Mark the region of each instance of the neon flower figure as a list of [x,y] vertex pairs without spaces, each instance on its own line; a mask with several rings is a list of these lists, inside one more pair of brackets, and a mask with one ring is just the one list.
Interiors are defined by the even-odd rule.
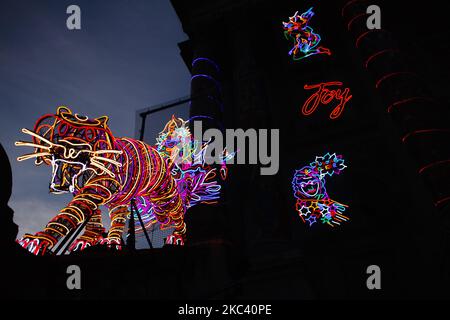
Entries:
[[325,178],[333,176],[335,174],[340,174],[345,167],[344,161],[340,155],[326,153],[324,156],[316,157],[315,161],[295,172],[292,184],[294,195],[297,200],[296,205],[296,209],[303,222],[311,226],[315,223],[322,223],[334,227],[344,221],[348,221],[350,219],[342,214],[348,206],[333,200],[328,195],[325,185]]
[[289,22],[282,22],[283,24],[284,34],[287,40],[292,40],[294,45],[292,49],[289,51],[289,55],[291,55],[294,60],[300,60],[308,57],[312,55],[321,54],[332,55],[329,49],[322,47],[317,47],[321,40],[321,37],[316,33],[314,33],[313,29],[308,25],[314,14],[312,6],[309,10],[298,16],[298,11],[291,17],[289,17]]
[[[80,250],[93,245],[109,245],[120,250],[123,230],[130,213],[130,203],[133,198],[146,228],[157,222],[164,228],[174,227],[174,233],[165,240],[167,244],[183,245],[186,239],[186,227],[184,216],[188,208],[199,203],[216,203],[220,196],[220,186],[216,178],[216,169],[206,165],[204,157],[207,144],[195,141],[186,125],[188,122],[173,116],[159,136],[156,147],[134,139],[114,137],[107,124],[107,116],[93,119],[73,113],[66,107],[59,107],[56,114],[45,115],[38,120],[33,131],[22,128],[22,132],[31,136],[32,142],[16,142],[17,146],[34,147],[34,152],[17,158],[20,161],[34,158],[36,165],[46,164],[52,167],[50,193],[71,193],[73,198],[46,226],[44,230],[34,235],[26,234],[17,242],[31,252],[37,255],[45,254],[60,240],[85,221],[88,221],[84,232],[72,245],[69,250]],[[102,236],[105,230],[102,224],[100,206],[108,207],[111,222],[111,226],[106,237]]]

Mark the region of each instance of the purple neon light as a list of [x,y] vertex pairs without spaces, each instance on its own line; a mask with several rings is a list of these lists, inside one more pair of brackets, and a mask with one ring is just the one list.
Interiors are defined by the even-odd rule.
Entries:
[[198,62],[203,61],[208,62],[213,65],[217,72],[221,72],[221,71],[218,65],[212,60],[208,58],[202,57],[201,57],[194,59],[192,62],[192,68]]

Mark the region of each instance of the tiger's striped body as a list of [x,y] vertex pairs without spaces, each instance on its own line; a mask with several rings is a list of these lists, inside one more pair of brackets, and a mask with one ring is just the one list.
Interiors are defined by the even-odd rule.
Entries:
[[[186,132],[183,137],[191,143],[192,139],[188,130],[183,127],[186,122],[180,119],[172,118],[162,133],[156,148],[141,141],[129,138],[114,138],[102,118],[92,120],[72,114],[70,110],[60,106],[56,115],[48,115],[41,118],[35,126],[34,132],[24,129],[22,131],[33,136],[33,142],[18,142],[17,145],[34,146],[34,153],[20,157],[18,161],[35,157],[37,165],[44,163],[52,166],[53,170],[51,186],[51,192],[60,193],[71,191],[74,197],[47,225],[42,232],[32,235],[27,234],[17,242],[34,254],[44,254],[83,222],[89,219],[84,234],[72,244],[70,250],[81,250],[96,244],[106,244],[120,248],[123,230],[129,214],[130,202],[134,199],[137,203],[146,228],[157,222],[163,227],[173,227],[174,231],[165,243],[182,245],[185,241],[186,226],[184,220],[184,215],[189,207],[201,202],[210,203],[219,198],[220,187],[215,180],[215,170],[202,162],[177,164],[172,154],[179,151],[186,158],[186,144],[179,148],[165,143],[174,139],[181,142],[180,132]],[[105,229],[102,224],[100,206],[108,207],[111,220],[111,226],[106,237],[104,235]]]

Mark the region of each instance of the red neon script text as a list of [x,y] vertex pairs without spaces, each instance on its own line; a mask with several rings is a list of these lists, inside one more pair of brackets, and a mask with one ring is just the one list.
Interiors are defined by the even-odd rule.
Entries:
[[343,92],[341,89],[329,89],[326,87],[333,86],[342,86],[342,82],[334,81],[336,82],[329,82],[312,85],[305,85],[304,89],[308,90],[313,89],[317,89],[317,91],[308,98],[302,107],[302,115],[309,116],[316,110],[320,102],[324,105],[328,105],[332,100],[336,99],[339,103],[333,110],[330,115],[330,119],[337,119],[342,113],[346,104],[352,97],[350,93],[350,88],[345,88]]

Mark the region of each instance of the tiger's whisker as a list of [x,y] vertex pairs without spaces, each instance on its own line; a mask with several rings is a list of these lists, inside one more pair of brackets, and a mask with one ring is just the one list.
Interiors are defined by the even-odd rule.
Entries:
[[99,161],[104,161],[110,163],[119,167],[122,167],[122,164],[114,160],[108,158],[97,156],[93,157],[92,160],[94,160],[98,162]]
[[37,157],[50,156],[51,154],[47,152],[43,152],[39,153],[36,153],[28,154],[21,156],[17,157],[18,162],[19,161],[22,161]]
[[102,154],[106,153],[117,154],[121,154],[124,152],[117,150],[99,150],[95,151],[89,151],[89,153],[96,154]]
[[16,141],[15,144],[15,146],[26,146],[38,148],[43,149],[49,150],[52,148],[50,147],[44,146],[36,144],[30,142],[20,141]]
[[28,134],[50,145],[51,146],[55,145],[54,144],[48,140],[41,136],[25,128],[23,128],[22,131],[23,133]]

